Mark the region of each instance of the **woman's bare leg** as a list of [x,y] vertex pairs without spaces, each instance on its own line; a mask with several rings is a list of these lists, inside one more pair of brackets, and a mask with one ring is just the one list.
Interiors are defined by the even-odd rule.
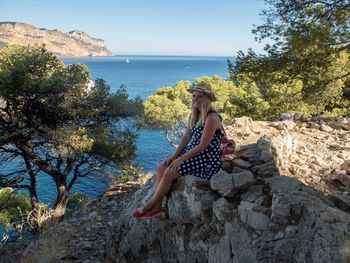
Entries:
[[156,208],[157,205],[161,204],[163,197],[167,194],[171,187],[173,183],[177,178],[181,176],[179,173],[171,171],[168,169],[166,169],[164,174],[161,179],[157,187],[155,192],[148,202],[143,206],[144,211],[152,210],[152,209]]
[[[162,164],[157,168],[156,183],[156,190],[163,176],[165,171],[168,166]],[[153,208],[154,209],[160,209],[162,205],[162,200],[156,204]]]
[[168,166],[169,165],[165,165],[161,164],[162,165],[158,166],[157,171],[156,182],[156,186],[158,186],[159,182],[160,182],[162,177],[163,177],[165,171]]

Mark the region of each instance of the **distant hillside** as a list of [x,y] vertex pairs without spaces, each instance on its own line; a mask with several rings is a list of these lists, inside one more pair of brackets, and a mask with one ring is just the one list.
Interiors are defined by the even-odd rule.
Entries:
[[66,57],[87,56],[111,56],[112,54],[106,47],[104,40],[91,37],[91,36],[84,32],[76,30],[65,33],[55,30],[50,30],[43,28],[37,28],[29,24],[16,22],[0,22],[0,48],[8,44],[28,45],[41,44],[45,44],[47,49],[51,52],[60,56]]

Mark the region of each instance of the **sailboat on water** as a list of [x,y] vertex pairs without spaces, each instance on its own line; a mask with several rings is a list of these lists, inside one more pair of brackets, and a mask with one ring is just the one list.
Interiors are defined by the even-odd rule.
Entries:
[[130,63],[129,58],[128,59],[127,57],[125,62],[128,64]]

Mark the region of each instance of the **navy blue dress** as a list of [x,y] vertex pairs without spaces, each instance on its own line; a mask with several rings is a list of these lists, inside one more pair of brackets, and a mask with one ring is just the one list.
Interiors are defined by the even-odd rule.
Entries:
[[[177,169],[178,173],[179,173],[183,176],[188,175],[192,175],[204,179],[208,180],[220,170],[222,165],[222,162],[220,158],[220,145],[221,141],[222,133],[221,129],[217,129],[209,145],[201,152],[197,155],[189,159],[182,162]],[[192,136],[190,141],[186,147],[180,152],[179,157],[192,149],[200,143],[200,141],[204,127],[195,125],[191,128]]]

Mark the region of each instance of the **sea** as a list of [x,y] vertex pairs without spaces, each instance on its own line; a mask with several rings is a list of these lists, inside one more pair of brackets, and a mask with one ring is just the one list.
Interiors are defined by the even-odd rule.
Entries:
[[[167,86],[173,86],[178,82],[182,80],[194,81],[197,77],[218,75],[225,79],[228,77],[228,68],[227,59],[233,60],[233,57],[211,57],[155,56],[115,56],[111,57],[98,57],[64,58],[62,59],[65,64],[81,63],[86,64],[93,79],[100,78],[104,79],[110,86],[112,91],[117,90],[121,85],[125,86],[131,99],[139,95],[144,101],[159,88]],[[175,150],[166,140],[163,132],[145,129],[139,131],[136,143],[137,147],[137,152],[136,157],[133,161],[141,165],[144,173],[150,172],[154,172],[161,161]],[[88,176],[78,179],[72,189],[72,193],[76,192],[80,192],[92,199],[102,194],[108,187],[110,183],[110,179],[106,177],[101,177]],[[49,176],[42,173],[38,175],[37,186],[38,197],[41,202],[48,204],[52,206],[56,196],[55,184]]]

